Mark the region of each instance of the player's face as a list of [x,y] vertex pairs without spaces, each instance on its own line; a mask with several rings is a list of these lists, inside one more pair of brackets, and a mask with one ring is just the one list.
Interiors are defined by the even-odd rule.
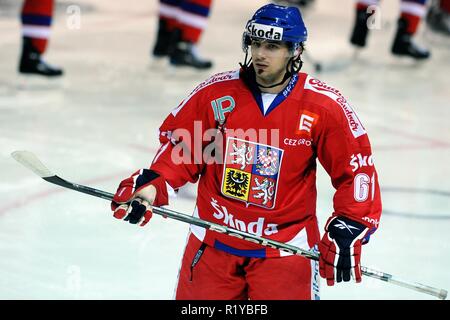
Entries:
[[251,52],[253,64],[255,70],[257,82],[263,85],[271,85],[280,82],[284,77],[286,70],[286,66],[291,56],[287,45],[281,42],[253,39],[251,45]]

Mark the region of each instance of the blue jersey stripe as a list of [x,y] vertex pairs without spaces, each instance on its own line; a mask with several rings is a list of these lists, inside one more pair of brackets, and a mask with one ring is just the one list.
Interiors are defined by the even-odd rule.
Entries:
[[272,111],[286,99],[288,95],[289,95],[296,84],[298,80],[298,74],[294,74],[285,89],[279,93],[273,101],[270,106],[267,110],[265,115],[267,115]]
[[202,6],[197,4],[186,2],[181,5],[182,10],[187,12],[195,14],[200,16],[207,17],[208,17],[210,11],[208,7]]
[[427,0],[402,0],[402,2],[408,2],[415,3],[423,5],[425,5],[425,4]]
[[25,14],[21,16],[22,24],[29,25],[49,26],[50,26],[52,21],[52,17],[48,16],[38,15],[35,15]]
[[180,6],[182,1],[180,0],[160,0],[160,2],[168,5],[177,7]]
[[266,256],[266,252],[265,248],[258,249],[252,250],[243,250],[234,248],[224,244],[217,240],[215,240],[214,247],[214,248],[237,256],[248,257],[265,258]]

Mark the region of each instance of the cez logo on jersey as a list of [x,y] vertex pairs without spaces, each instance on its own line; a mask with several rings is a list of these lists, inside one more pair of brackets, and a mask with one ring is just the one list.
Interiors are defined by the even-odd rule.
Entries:
[[283,150],[278,148],[235,138],[230,136],[227,141],[225,161],[222,182],[221,191],[224,196],[239,200],[246,202],[247,206],[251,204],[269,209],[275,207],[278,178],[283,154]]
[[251,34],[252,37],[256,37],[271,40],[276,40],[280,41],[282,40],[283,32],[283,28],[273,26],[269,26],[261,24],[256,23],[252,23],[247,26],[247,30],[249,34]]
[[311,137],[311,132],[312,128],[316,125],[319,118],[320,117],[316,114],[308,111],[303,111],[299,118],[299,120],[296,132],[298,134],[307,135],[305,136]]

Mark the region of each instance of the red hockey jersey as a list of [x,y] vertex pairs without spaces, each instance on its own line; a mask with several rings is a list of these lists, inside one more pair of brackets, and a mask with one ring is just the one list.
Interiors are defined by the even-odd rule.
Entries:
[[[172,188],[178,189],[188,182],[198,182],[198,192],[194,216],[260,236],[306,249],[312,248],[320,239],[316,214],[316,158],[330,175],[335,190],[333,215],[342,215],[366,225],[374,232],[378,226],[381,213],[381,198],[369,140],[365,129],[348,102],[339,91],[304,73],[295,75],[284,90],[280,92],[265,113],[260,92],[245,81],[241,70],[217,74],[201,84],[166,118],[160,129],[160,147],[150,168],[163,176]],[[195,236],[209,245],[236,255],[256,257],[275,257],[287,254],[277,250],[192,225],[191,230]]]

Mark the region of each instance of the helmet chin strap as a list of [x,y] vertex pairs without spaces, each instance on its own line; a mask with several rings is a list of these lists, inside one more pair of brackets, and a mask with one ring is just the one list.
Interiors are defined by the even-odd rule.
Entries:
[[249,61],[247,61],[248,57],[248,48],[245,49],[245,54],[244,63],[239,63],[240,67],[244,69],[245,72],[248,68],[249,68],[252,61],[252,59],[251,57]]

